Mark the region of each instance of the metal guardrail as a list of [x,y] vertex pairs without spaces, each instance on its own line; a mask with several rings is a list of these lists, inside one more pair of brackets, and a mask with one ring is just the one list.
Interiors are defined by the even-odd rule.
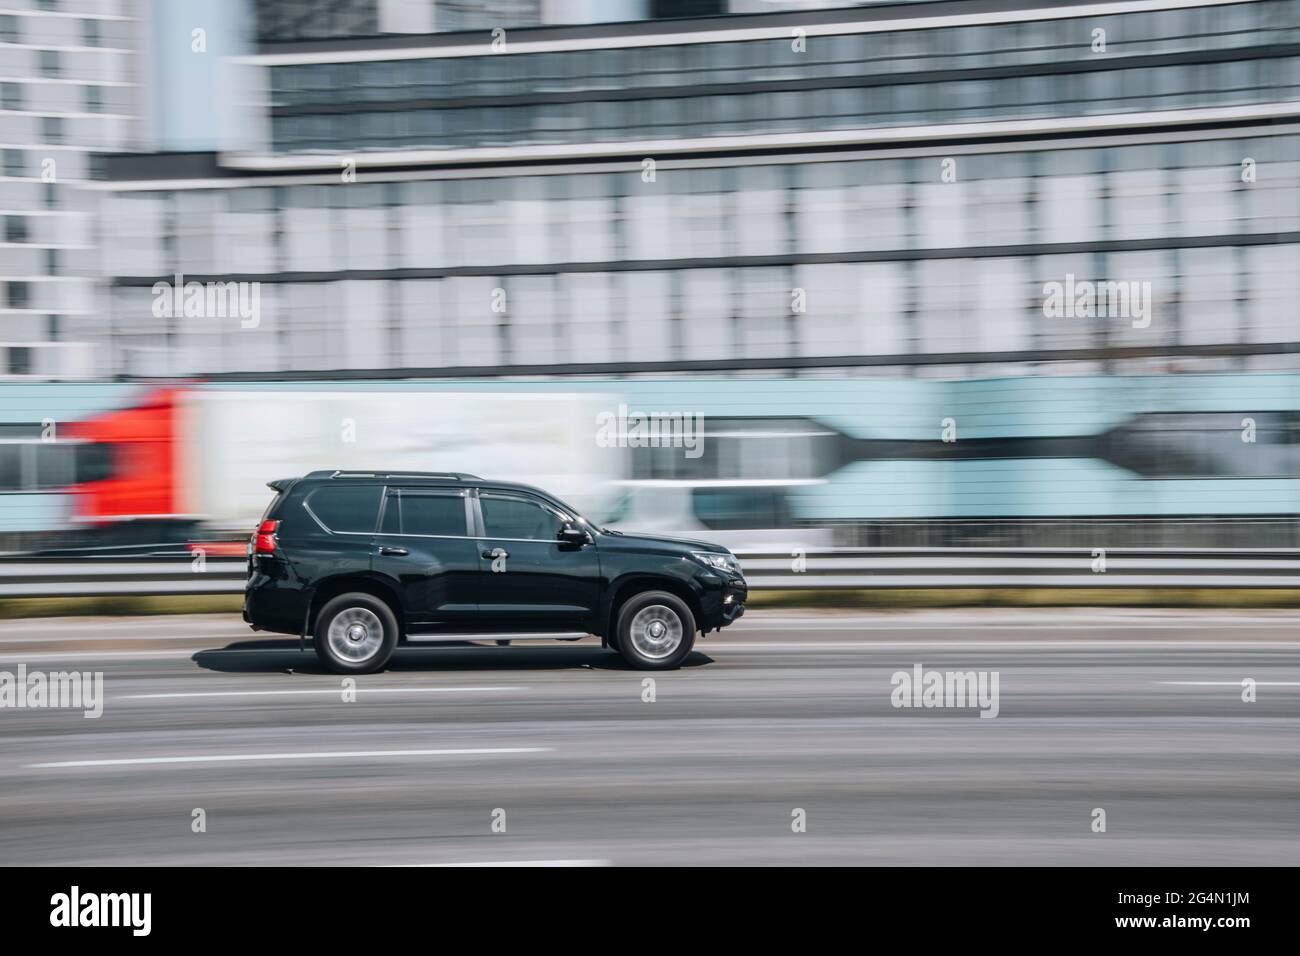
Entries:
[[121,557],[76,559],[54,558],[0,558],[0,597],[71,597],[129,595],[198,595],[242,592],[246,578],[247,561],[243,559],[209,559],[197,566],[190,557]]
[[777,589],[1035,588],[1183,588],[1206,587],[1258,588],[1300,588],[1300,550],[1139,551],[1135,550],[1015,549],[842,549],[776,556],[769,554],[739,555],[748,583],[755,590]]
[[1173,550],[1204,552],[1226,549],[1283,550],[1300,548],[1300,516],[1263,516],[1239,515],[1230,517],[1033,517],[910,519],[865,519],[820,523],[833,531],[835,546],[862,549],[908,550],[929,548],[999,550],[1026,549],[1086,551],[1100,547],[1137,552],[1161,552]]
[[[804,552],[739,552],[750,589],[868,589],[1040,587],[1077,588],[1300,588],[1300,549],[1282,550],[1153,551],[1107,550],[1103,570],[1096,552],[1068,549],[835,549]],[[247,562],[242,558],[210,558],[201,562],[182,556],[75,558],[0,557],[0,597],[64,597],[129,595],[176,595],[237,593],[243,590]]]

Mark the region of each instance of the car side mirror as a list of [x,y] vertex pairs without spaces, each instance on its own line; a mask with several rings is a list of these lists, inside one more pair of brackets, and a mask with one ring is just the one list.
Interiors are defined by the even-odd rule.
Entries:
[[565,525],[558,533],[557,538],[561,545],[577,548],[593,543],[591,536],[586,530],[570,525]]

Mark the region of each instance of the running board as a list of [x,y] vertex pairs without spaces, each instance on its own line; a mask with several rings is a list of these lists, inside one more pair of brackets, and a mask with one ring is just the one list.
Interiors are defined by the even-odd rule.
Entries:
[[459,634],[443,633],[421,634],[408,634],[406,638],[408,643],[439,643],[493,640],[573,640],[588,637],[588,632],[514,632],[512,633],[479,633]]

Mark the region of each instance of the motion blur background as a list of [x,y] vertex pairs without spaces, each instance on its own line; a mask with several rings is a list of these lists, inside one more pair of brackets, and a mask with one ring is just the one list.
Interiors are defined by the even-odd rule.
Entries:
[[[461,470],[538,482],[616,527],[701,533],[738,546],[1300,547],[1300,4],[1286,0],[1235,2],[944,0],[893,4],[692,0],[4,0],[0,29],[0,551],[246,537],[269,497],[264,481],[326,467]],[[1044,284],[1068,279],[1151,284],[1151,319],[1046,317]],[[597,415],[628,410],[703,414],[705,449],[602,447],[595,439]],[[157,283],[257,282],[258,317],[159,314]]]

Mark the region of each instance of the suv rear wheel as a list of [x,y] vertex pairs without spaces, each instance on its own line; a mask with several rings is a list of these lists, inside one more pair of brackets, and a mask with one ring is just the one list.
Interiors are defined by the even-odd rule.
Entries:
[[374,672],[382,668],[390,658],[398,639],[398,626],[395,615],[384,601],[368,593],[354,592],[340,595],[327,602],[318,615],[315,630],[315,649],[322,663],[333,672],[350,674]]
[[696,628],[693,615],[687,604],[675,595],[662,591],[648,591],[633,596],[620,607],[616,627],[617,649],[627,662],[636,669],[657,670],[677,668],[693,649]]

